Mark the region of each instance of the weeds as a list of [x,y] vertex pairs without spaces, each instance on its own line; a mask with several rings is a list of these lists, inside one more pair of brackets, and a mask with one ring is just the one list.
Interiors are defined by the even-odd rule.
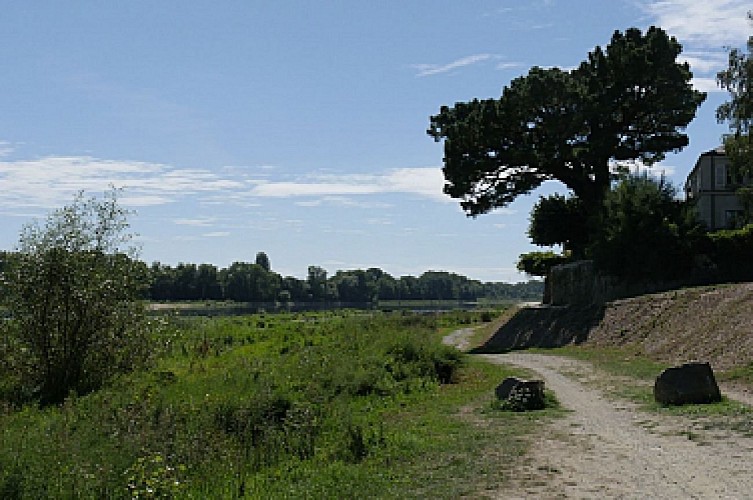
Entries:
[[[40,409],[29,405],[0,414],[0,497],[7,498],[77,497],[82,498],[227,497],[244,496],[273,498],[296,496],[389,496],[396,486],[408,497],[418,482],[428,480],[420,472],[437,457],[479,449],[479,430],[453,416],[457,407],[488,393],[499,379],[491,367],[465,366],[460,353],[435,341],[439,332],[454,325],[482,321],[479,316],[323,313],[217,318],[156,318],[160,356],[153,370],[121,376],[112,386],[82,397],[69,397],[62,406]],[[473,470],[456,471],[458,464],[448,457],[445,465],[457,475],[475,478]],[[455,489],[470,489],[470,479]],[[511,437],[510,450],[520,446]]]

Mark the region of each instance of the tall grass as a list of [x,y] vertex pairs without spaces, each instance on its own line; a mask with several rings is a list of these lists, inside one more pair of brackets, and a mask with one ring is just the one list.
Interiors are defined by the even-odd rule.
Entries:
[[[29,405],[17,410],[7,405],[0,416],[0,498],[138,498],[181,497],[190,498],[376,496],[386,495],[405,479],[404,468],[395,465],[428,451],[419,431],[395,421],[402,414],[434,402],[443,385],[457,381],[463,362],[460,352],[437,343],[436,336],[444,327],[481,321],[475,313],[441,315],[324,313],[313,315],[260,315],[229,318],[154,319],[160,322],[160,360],[153,370],[121,377],[114,385],[83,397],[70,396],[62,406],[42,409]],[[492,386],[486,370],[487,374],[474,393]]]

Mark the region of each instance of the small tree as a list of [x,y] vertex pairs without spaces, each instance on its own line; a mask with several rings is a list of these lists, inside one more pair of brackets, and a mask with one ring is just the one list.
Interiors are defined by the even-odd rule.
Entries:
[[561,244],[564,251],[576,258],[582,257],[589,237],[588,217],[580,200],[574,196],[569,198],[556,194],[548,197],[541,197],[534,206],[531,213],[528,234],[533,244],[541,246],[552,246]]
[[627,176],[606,196],[604,210],[599,223],[600,230],[590,248],[590,252],[599,268],[611,274],[631,280],[649,280],[672,279],[685,277],[691,271],[695,246],[702,233],[690,207],[676,198],[676,189],[664,179],[655,179],[644,174]]
[[271,264],[269,258],[265,252],[257,252],[255,259],[255,264],[261,266],[265,271],[269,272],[271,269]]
[[[731,99],[717,108],[717,118],[720,123],[727,120],[731,134],[725,138],[725,146],[726,152],[734,169],[740,174],[753,175],[753,138],[750,134],[753,128],[753,36],[749,36],[747,43],[747,54],[738,49],[732,49],[729,54],[728,67],[717,74],[717,82],[720,87],[728,91]],[[753,11],[748,13],[748,18],[753,22]]]
[[60,402],[72,391],[84,393],[97,389],[114,374],[130,370],[147,358],[148,349],[144,328],[145,311],[141,300],[148,282],[148,270],[144,264],[136,260],[136,249],[128,246],[131,236],[128,232],[127,213],[117,204],[117,192],[113,189],[101,199],[84,197],[80,192],[71,204],[50,214],[45,224],[31,223],[22,228],[18,250],[18,260],[5,275],[12,326],[11,330],[19,350],[23,377],[43,404]]

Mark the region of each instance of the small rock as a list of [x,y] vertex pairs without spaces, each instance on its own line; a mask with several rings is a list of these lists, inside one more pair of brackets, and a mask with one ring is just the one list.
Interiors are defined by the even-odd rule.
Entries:
[[721,401],[721,394],[709,362],[690,362],[677,367],[666,368],[657,378],[654,387],[654,398],[658,403],[666,405],[701,404]]

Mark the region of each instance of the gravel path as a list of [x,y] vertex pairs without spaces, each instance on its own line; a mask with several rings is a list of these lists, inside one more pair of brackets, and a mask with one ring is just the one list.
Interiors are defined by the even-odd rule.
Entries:
[[708,499],[725,498],[736,499],[753,498],[753,439],[718,431],[705,436],[689,429],[692,424],[683,417],[658,416],[640,412],[630,403],[607,400],[595,389],[577,381],[595,375],[590,364],[556,356],[522,353],[483,356],[493,363],[513,364],[536,372],[544,379],[548,388],[554,391],[561,404],[572,412],[566,418],[557,420],[536,439],[529,462],[518,473],[519,480],[510,491],[501,492],[499,498],[637,498],[644,499],[687,498]]
[[[607,498],[654,499],[753,499],[753,438],[735,432],[718,421],[643,412],[630,402],[605,398],[596,384],[587,381],[599,380],[613,385],[621,383],[598,371],[589,363],[562,357],[521,352],[481,356],[494,363],[515,365],[536,372],[569,412],[564,418],[556,419],[533,438],[531,451],[515,473],[515,480],[505,490],[498,492],[497,497],[506,499],[551,498],[602,499]],[[473,329],[463,329],[445,338],[447,344],[463,347]],[[723,390],[730,398],[738,395]]]

